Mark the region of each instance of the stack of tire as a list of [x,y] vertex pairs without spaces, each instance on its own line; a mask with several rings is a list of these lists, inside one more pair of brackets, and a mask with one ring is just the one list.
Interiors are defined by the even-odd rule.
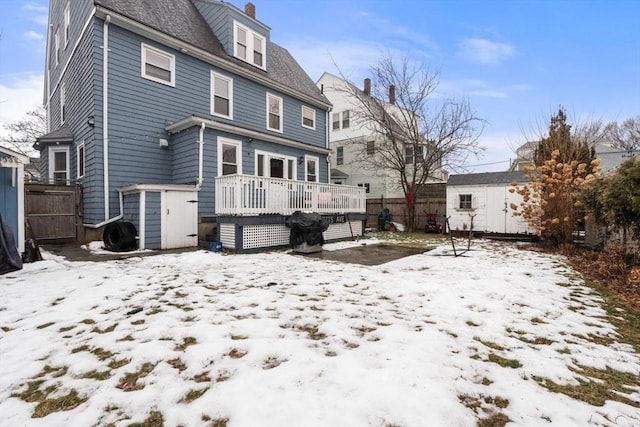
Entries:
[[138,245],[136,241],[137,231],[135,227],[131,222],[122,221],[108,224],[104,229],[103,236],[104,247],[108,250],[116,252],[121,252],[135,250]]

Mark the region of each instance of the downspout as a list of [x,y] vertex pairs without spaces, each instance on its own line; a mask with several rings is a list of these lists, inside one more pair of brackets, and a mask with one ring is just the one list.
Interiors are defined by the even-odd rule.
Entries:
[[102,227],[108,224],[119,220],[123,218],[123,196],[122,192],[118,189],[119,197],[119,202],[120,214],[112,218],[106,220],[97,224],[83,224],[84,227],[93,229],[97,229]]
[[[326,114],[326,148],[330,150],[330,129],[329,124],[331,108],[328,108]],[[327,183],[331,183],[331,165],[330,160],[331,152],[326,156],[327,168]]]
[[[106,15],[103,27],[103,175],[104,197],[104,217],[105,223],[109,218],[109,176],[108,153],[108,98],[108,41],[108,26],[110,22],[110,15]],[[122,204],[121,206],[121,216],[122,214]]]
[[196,186],[196,191],[200,191],[204,180],[203,175],[203,167],[204,159],[203,161],[204,153],[204,133],[206,125],[202,121],[201,126],[199,133],[199,138],[198,142],[199,146],[198,167],[198,178]]

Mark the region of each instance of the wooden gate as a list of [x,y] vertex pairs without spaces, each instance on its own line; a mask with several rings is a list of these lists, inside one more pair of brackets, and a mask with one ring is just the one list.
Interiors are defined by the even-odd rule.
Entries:
[[[51,185],[46,184],[25,184],[25,216],[29,223],[37,240],[60,239],[76,239],[77,235],[76,229],[79,210],[78,201],[82,199],[77,194],[80,190],[80,186]],[[28,232],[26,237],[31,237]]]

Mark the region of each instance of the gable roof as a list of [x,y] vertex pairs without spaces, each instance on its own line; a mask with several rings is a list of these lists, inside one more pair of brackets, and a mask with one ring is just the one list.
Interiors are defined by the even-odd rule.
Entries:
[[276,83],[283,85],[303,94],[329,107],[330,101],[321,93],[316,85],[288,51],[274,43],[270,42],[267,51],[269,68],[266,72],[234,57],[226,53],[222,44],[191,0],[93,0],[95,4],[114,13],[133,20],[140,24],[149,27],[241,67],[257,77],[266,77]]
[[17,163],[28,164],[29,162],[29,157],[23,154],[17,152],[8,148],[0,146],[0,165],[3,166]]
[[491,172],[467,174],[450,175],[447,185],[466,185],[501,184],[508,184],[514,181],[519,182],[525,182],[526,180],[523,172],[519,171],[512,172]]

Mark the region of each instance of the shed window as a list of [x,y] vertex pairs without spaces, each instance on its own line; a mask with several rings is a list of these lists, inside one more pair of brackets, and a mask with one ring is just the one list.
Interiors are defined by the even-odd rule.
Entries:
[[144,44],[142,44],[142,77],[161,83],[166,84],[171,86],[175,86],[175,57],[172,55]]
[[460,194],[459,197],[459,209],[466,210],[471,210],[472,208],[472,195],[470,194]]

